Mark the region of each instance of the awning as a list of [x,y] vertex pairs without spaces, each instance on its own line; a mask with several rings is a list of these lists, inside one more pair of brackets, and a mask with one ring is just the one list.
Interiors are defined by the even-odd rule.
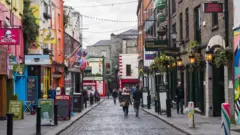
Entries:
[[121,82],[124,83],[138,83],[138,79],[121,79]]

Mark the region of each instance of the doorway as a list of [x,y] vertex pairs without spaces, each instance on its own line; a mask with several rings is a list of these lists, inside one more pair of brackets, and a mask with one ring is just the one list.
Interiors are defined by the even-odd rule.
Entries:
[[224,85],[224,66],[222,66],[218,68],[214,65],[212,65],[212,82],[213,94],[212,92],[213,98],[213,116],[221,116],[221,104],[225,102]]

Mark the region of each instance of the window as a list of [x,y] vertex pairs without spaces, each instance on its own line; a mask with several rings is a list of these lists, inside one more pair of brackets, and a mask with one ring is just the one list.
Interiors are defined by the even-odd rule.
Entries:
[[181,12],[179,16],[179,20],[180,28],[179,26],[180,36],[180,40],[184,39],[183,38],[183,19],[182,14]]
[[48,13],[48,5],[45,1],[44,4],[44,13]]
[[23,7],[24,5],[23,0],[19,0],[19,14],[22,15],[23,15]]
[[[173,42],[172,43],[175,48],[176,46],[176,39],[172,39]],[[176,24],[175,22],[172,26],[172,30],[176,30]]]
[[186,22],[185,23],[186,27],[185,25],[186,33],[186,39],[190,38],[189,37],[189,10],[190,9],[186,8],[185,12]]
[[176,0],[172,0],[172,14],[175,14],[176,10]]
[[218,25],[218,13],[212,13],[212,25],[213,27]]
[[131,76],[131,65],[126,65],[126,76]]
[[199,43],[201,43],[201,13],[200,12],[201,10],[199,5],[198,7],[194,8],[194,26],[195,40]]

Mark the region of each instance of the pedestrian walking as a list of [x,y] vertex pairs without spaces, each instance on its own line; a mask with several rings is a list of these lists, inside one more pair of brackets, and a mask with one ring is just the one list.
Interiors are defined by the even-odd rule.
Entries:
[[115,88],[112,93],[113,98],[114,102],[114,104],[116,104],[116,100],[118,95],[117,92],[117,90]]
[[127,91],[127,90],[123,92],[122,95],[120,105],[122,106],[123,110],[125,116],[128,116],[129,105],[132,104],[130,96],[130,91]]
[[179,108],[180,106],[180,110],[181,114],[183,114],[183,110],[184,98],[184,90],[181,82],[179,78],[178,80],[178,84],[176,90],[176,97],[177,111],[178,115],[179,113]]
[[139,108],[142,97],[142,93],[139,89],[139,86],[137,86],[137,87],[133,94],[134,105],[134,109],[136,113],[136,117],[140,116],[139,115]]
[[87,108],[88,94],[87,90],[83,89],[82,96],[83,94],[83,99],[85,106],[85,108]]

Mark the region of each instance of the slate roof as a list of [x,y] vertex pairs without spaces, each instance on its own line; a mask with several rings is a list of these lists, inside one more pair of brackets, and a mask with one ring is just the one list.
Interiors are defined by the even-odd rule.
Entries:
[[94,46],[101,45],[111,45],[111,40],[102,40],[98,41],[98,42],[94,44]]
[[138,35],[138,30],[136,29],[130,29],[122,33],[118,34],[119,35]]

